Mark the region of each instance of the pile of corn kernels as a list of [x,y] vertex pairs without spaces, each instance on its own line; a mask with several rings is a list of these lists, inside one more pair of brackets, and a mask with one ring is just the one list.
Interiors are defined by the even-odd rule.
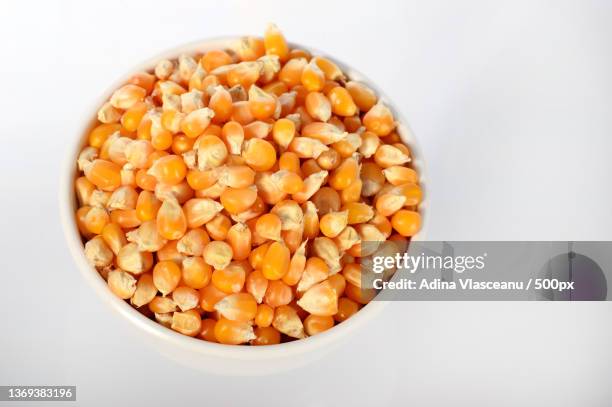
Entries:
[[361,289],[361,241],[405,241],[419,231],[421,220],[417,209],[422,197],[417,174],[410,166],[410,149],[400,141],[392,113],[365,84],[352,81],[330,60],[299,49],[290,49],[282,33],[273,25],[268,26],[264,38],[244,37],[230,50],[212,50],[199,55],[181,55],[175,60],[160,60],[152,72],[135,73],[98,111],[98,120],[78,158],[79,175],[74,183],[79,206],[75,217],[85,244],[86,257],[106,281],[111,291],[150,318],[182,334],[225,344],[271,345],[316,335],[351,317],[376,294],[371,290]]

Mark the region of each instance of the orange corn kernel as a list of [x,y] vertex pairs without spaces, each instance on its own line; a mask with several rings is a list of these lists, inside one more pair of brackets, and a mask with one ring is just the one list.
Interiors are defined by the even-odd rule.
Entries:
[[271,143],[265,140],[255,138],[245,141],[244,147],[243,156],[247,165],[257,171],[266,171],[273,167],[276,162],[276,151]]
[[406,210],[398,210],[393,216],[391,220],[392,225],[395,230],[401,235],[406,237],[413,236],[420,230],[421,226],[421,218],[419,213],[414,211]]
[[137,102],[127,110],[124,113],[121,118],[121,125],[127,130],[131,132],[135,132],[140,124],[141,121],[148,109],[147,103],[141,101]]
[[293,172],[301,176],[301,171],[299,158],[296,153],[287,151],[281,154],[278,161],[280,171],[281,170],[285,170]]
[[265,48],[264,41],[260,38],[249,36],[247,37],[242,37],[238,42],[235,47],[235,51],[240,59],[243,61],[253,61],[261,57],[265,54]]
[[231,117],[233,109],[233,103],[232,98],[230,94],[224,87],[220,85],[214,88],[214,92],[211,97],[209,102],[208,107],[214,111],[213,122],[218,123],[223,123],[227,121]]
[[217,135],[203,135],[198,138],[193,148],[197,150],[197,168],[202,171],[204,170],[211,169],[221,166],[227,159],[228,155],[228,151],[224,142]]
[[294,338],[305,338],[303,324],[296,310],[289,305],[283,305],[276,308],[274,318],[272,325],[279,331],[284,334]]
[[345,87],[337,86],[330,90],[327,95],[331,104],[331,108],[334,114],[345,117],[348,116],[353,116],[357,113],[358,109],[350,94]]
[[88,180],[102,190],[107,191],[112,191],[121,186],[121,168],[116,164],[112,162],[100,159],[95,159],[90,165],[85,168],[85,175]]
[[138,217],[135,210],[113,210],[110,215],[111,219],[111,222],[116,223],[121,227],[126,229],[133,228],[139,226],[142,222]]
[[223,318],[218,320],[213,331],[218,342],[224,344],[236,345],[256,339],[253,328],[249,322],[244,322],[234,321]]
[[336,212],[340,210],[341,205],[341,201],[340,196],[336,190],[332,188],[328,187],[322,187],[312,196],[311,200],[315,205],[319,215],[324,215],[330,212]]
[[182,262],[182,282],[189,287],[196,289],[200,289],[206,286],[210,282],[212,275],[212,269],[210,265],[206,264],[202,257],[185,257]]
[[288,87],[287,86],[284,82],[278,80],[270,83],[264,86],[263,89],[267,93],[275,95],[276,97],[280,97],[283,94],[289,91]]
[[355,314],[359,309],[359,304],[356,302],[346,297],[341,297],[338,301],[338,312],[334,315],[334,319],[338,322],[342,322],[346,320]]
[[310,92],[318,92],[324,89],[325,82],[325,77],[323,72],[318,66],[314,60],[311,60],[303,69],[301,75],[301,84]]
[[172,318],[171,328],[176,331],[185,335],[190,336],[194,336],[198,335],[201,330],[201,316],[197,311],[193,309],[185,312],[174,312]]
[[368,162],[362,164],[360,176],[363,184],[362,187],[362,195],[367,197],[372,196],[378,193],[381,189],[385,183],[385,177],[382,171],[381,167],[374,163]]
[[329,99],[323,94],[319,92],[309,92],[305,100],[305,106],[308,113],[311,117],[317,120],[324,122],[328,121],[330,119],[332,112],[332,106]]
[[334,318],[331,316],[325,316],[309,315],[304,321],[304,328],[307,334],[311,336],[318,334],[327,330],[334,326]]
[[158,233],[163,237],[169,240],[176,240],[181,238],[185,233],[187,229],[187,220],[184,212],[176,199],[166,199],[162,204],[157,214],[157,225]]
[[101,234],[104,228],[110,221],[110,217],[106,209],[99,207],[92,207],[88,212],[85,217],[84,222],[86,227],[88,231],[94,234]]
[[200,295],[198,291],[190,287],[184,286],[179,286],[172,291],[172,298],[175,303],[179,308],[182,312],[198,307],[200,302]]
[[206,341],[211,342],[217,342],[216,338],[214,334],[214,330],[217,322],[216,320],[211,318],[207,318],[202,320],[200,334],[199,332],[198,337]]
[[182,273],[180,267],[175,263],[171,261],[160,261],[155,266],[153,270],[153,281],[156,288],[165,296],[174,290],[180,282]]
[[248,102],[251,113],[256,120],[263,120],[273,116],[276,106],[276,100],[274,96],[265,92],[265,91],[255,85],[250,87],[248,94]]
[[391,131],[395,128],[395,124],[393,116],[389,108],[379,102],[371,108],[368,111],[363,118],[363,124],[367,130],[372,132],[380,136],[385,136],[391,133]]
[[282,242],[273,242],[269,247],[264,257],[262,269],[262,272],[265,277],[270,280],[277,280],[282,278],[286,274],[289,269],[290,261],[290,252],[286,245]]
[[187,169],[182,158],[176,155],[168,155],[158,159],[148,171],[147,173],[154,176],[157,180],[159,182],[169,185],[175,185],[181,182],[186,176]]
[[266,54],[270,55],[274,55],[278,56],[280,60],[284,62],[287,58],[289,53],[289,48],[285,38],[276,25],[272,24],[269,24],[266,29],[264,36],[264,43]]
[[218,67],[230,64],[233,62],[231,56],[227,52],[220,50],[212,50],[205,53],[203,57],[200,59],[199,63],[207,72],[211,72]]
[[251,252],[251,246],[252,238],[250,229],[244,223],[235,223],[228,231],[226,239],[232,248],[234,260],[244,260],[248,258]]
[[231,214],[237,214],[246,210],[253,205],[257,197],[257,190],[251,186],[247,188],[228,188],[221,194],[220,199],[222,206]]
[[290,119],[283,118],[276,121],[273,126],[272,132],[272,136],[275,142],[284,149],[288,148],[289,145],[294,138],[296,133],[296,129],[295,125]]
[[346,84],[346,89],[350,94],[355,103],[358,107],[360,111],[364,112],[368,112],[376,103],[377,99],[376,95],[373,90],[362,84],[358,82],[350,81]]
[[418,184],[418,176],[415,170],[411,168],[406,167],[398,165],[385,168],[382,172],[389,183],[393,185],[400,185],[409,183],[414,184]]
[[127,241],[124,232],[118,224],[114,223],[107,223],[104,227],[101,234],[104,240],[107,245],[116,256],[122,247],[127,244]]
[[114,92],[110,99],[110,104],[114,107],[120,109],[128,109],[138,102],[143,100],[147,94],[146,90],[138,86],[132,84],[128,84],[123,86]]
[[358,178],[359,174],[359,166],[355,158],[349,157],[342,162],[339,167],[334,170],[331,175],[329,179],[329,183],[331,187],[337,190],[342,190],[347,188]]
[[206,223],[206,229],[212,239],[217,240],[225,240],[231,226],[231,221],[225,214],[219,213],[211,220]]
[[229,121],[223,125],[222,132],[222,137],[226,144],[228,150],[230,154],[239,155],[242,150],[242,145],[245,138],[244,130],[242,125],[235,121]]
[[320,229],[323,234],[328,237],[333,238],[339,235],[344,229],[348,223],[348,211],[344,211],[340,212],[330,212],[324,215],[320,220]]
[[318,56],[313,58],[314,61],[324,74],[326,79],[331,81],[342,80],[345,78],[340,68],[333,62],[327,58]]
[[380,167],[384,168],[388,168],[392,166],[396,166],[405,164],[411,161],[410,156],[400,149],[392,145],[384,144],[379,147],[376,152],[374,156],[375,161]]
[[[223,241],[210,241],[205,247],[203,253],[203,257],[206,263],[212,266],[217,271],[222,271],[228,267],[233,257],[233,251],[230,245]],[[238,271],[231,269],[227,273],[219,275],[222,276],[235,275]],[[213,272],[213,283],[215,281]],[[244,276],[242,280],[244,283]]]
[[375,289],[362,289],[353,285],[348,283],[346,287],[345,292],[346,297],[359,304],[365,305],[371,301],[375,297],[376,293]]
[[263,276],[262,272],[258,270],[255,270],[247,276],[246,283],[246,289],[255,299],[258,303],[262,303],[264,297],[268,287],[269,283],[268,279]]
[[270,306],[266,304],[260,304],[257,309],[257,311],[254,322],[259,327],[267,327],[271,326],[273,320],[274,314],[274,309]]
[[180,127],[181,131],[186,135],[191,138],[197,137],[204,132],[204,131],[209,125],[211,121],[215,114],[213,110],[209,108],[202,108],[193,111],[188,114],[182,121]]
[[251,294],[247,293],[234,293],[236,294],[231,294],[225,297],[215,304],[215,310],[223,317],[233,321],[248,322],[254,319],[257,313],[257,303]]
[[281,219],[276,215],[272,213],[268,213],[261,216],[257,219],[255,226],[256,233],[261,237],[265,239],[273,240],[277,241],[281,239]]
[[264,298],[264,302],[271,307],[275,308],[282,305],[286,305],[290,303],[293,299],[293,292],[290,286],[289,286],[280,280],[274,280],[269,282]]

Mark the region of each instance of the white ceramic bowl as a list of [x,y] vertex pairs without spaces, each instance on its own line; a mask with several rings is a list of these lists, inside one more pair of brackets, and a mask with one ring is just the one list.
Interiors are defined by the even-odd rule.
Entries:
[[[87,140],[87,135],[93,124],[97,110],[128,77],[135,72],[152,69],[157,61],[163,58],[172,59],[183,53],[192,54],[209,50],[230,48],[238,38],[218,38],[183,45],[163,53],[136,67],[95,98],[91,107],[91,115],[83,122],[78,131],[69,142],[69,151],[65,159],[60,182],[59,204],[64,233],[69,248],[80,272],[100,298],[106,303],[113,312],[130,323],[143,336],[143,342],[153,346],[158,352],[187,366],[221,375],[253,375],[270,374],[294,368],[317,359],[333,349],[364,326],[382,310],[386,303],[382,301],[373,301],[348,320],[321,334],[301,340],[276,345],[256,347],[223,345],[204,341],[179,334],[147,318],[111,292],[100,275],[88,262],[84,254],[84,249],[75,220],[76,200],[74,189],[77,156]],[[413,166],[419,172],[421,186],[425,186],[425,167],[418,144],[399,111],[374,84],[353,68],[330,57],[353,80],[358,80],[370,86],[393,111],[400,125],[398,131],[404,142],[410,147],[413,154]],[[290,46],[309,50],[314,55],[326,55],[316,50],[296,44]],[[419,207],[426,227],[426,200]],[[414,239],[422,238],[425,232],[421,231]]]

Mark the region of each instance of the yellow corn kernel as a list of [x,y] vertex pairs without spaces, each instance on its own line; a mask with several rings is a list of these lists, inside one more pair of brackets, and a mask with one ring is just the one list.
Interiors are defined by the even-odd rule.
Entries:
[[216,324],[214,330],[215,337],[219,343],[225,344],[236,345],[256,339],[256,335],[254,333],[253,328],[249,322],[232,321],[221,317]]
[[293,200],[299,203],[303,203],[309,199],[323,184],[328,175],[328,171],[320,171],[307,176],[304,182],[304,187],[301,191],[297,193],[292,195]]
[[101,268],[108,266],[112,263],[113,257],[113,253],[110,249],[106,244],[104,240],[101,236],[95,236],[85,244],[85,255],[87,259],[93,266]]
[[299,293],[303,293],[316,284],[323,281],[328,278],[330,270],[326,262],[322,259],[318,257],[312,256],[306,261],[304,270],[296,288]]
[[322,122],[327,122],[331,118],[332,110],[332,106],[329,99],[323,94],[319,92],[309,92],[306,98],[305,102],[305,106],[308,113],[311,117]]
[[201,325],[202,323],[200,313],[193,309],[185,312],[173,312],[172,317],[171,329],[188,336],[196,336],[201,330]]
[[233,321],[246,322],[253,320],[257,313],[257,303],[251,294],[247,293],[234,293],[236,294],[231,294],[225,297],[215,304],[215,310],[223,317]]
[[215,113],[212,109],[208,108],[203,108],[190,112],[182,121],[180,127],[183,133],[189,137],[192,138],[199,137],[209,125],[212,119],[215,115]]
[[181,238],[185,233],[188,225],[186,217],[183,210],[176,199],[165,199],[163,202],[157,214],[157,226],[159,234],[163,237],[169,240],[176,240]]
[[230,263],[233,257],[233,251],[231,246],[227,243],[223,241],[210,241],[205,247],[203,253],[203,257],[206,263],[210,265],[217,270],[222,270],[226,268]]
[[385,136],[390,134],[395,127],[394,117],[388,107],[379,102],[371,108],[363,117],[363,124],[367,130],[372,132],[380,136]]
[[388,168],[393,166],[397,166],[405,164],[411,161],[410,156],[406,154],[400,149],[392,145],[384,144],[379,147],[376,152],[374,156],[374,160],[380,167],[384,168]]
[[283,305],[276,308],[274,318],[272,325],[279,331],[284,334],[294,338],[304,338],[305,336],[302,322],[295,309],[288,305]]
[[300,77],[301,83],[309,92],[318,92],[324,89],[325,82],[325,77],[323,72],[318,66],[314,60],[311,60],[303,69]]
[[225,240],[231,226],[231,220],[225,215],[219,212],[213,219],[206,223],[206,229],[212,239],[216,240]]
[[347,137],[347,133],[343,131],[334,125],[328,123],[314,122],[304,126],[301,132],[302,136],[313,138],[318,140],[327,145],[339,142]]
[[334,274],[341,270],[340,259],[340,255],[338,247],[332,239],[325,237],[316,237],[313,243],[312,250],[314,255],[323,259],[328,266],[330,274]]
[[324,215],[320,220],[320,229],[323,234],[328,237],[333,238],[337,236],[344,230],[348,223],[348,211],[343,211],[339,212],[330,212]]
[[335,81],[338,80],[344,80],[344,76],[341,70],[335,63],[328,59],[323,57],[318,56],[313,58],[318,67],[322,70],[327,80]]
[[120,298],[124,299],[128,299],[132,297],[136,290],[136,280],[133,276],[126,272],[121,270],[113,270],[108,273],[107,281],[108,285],[112,292]]
[[153,278],[151,273],[145,273],[140,276],[136,285],[136,289],[131,299],[131,304],[138,308],[150,303],[156,296],[158,291],[153,282]]
[[304,238],[312,239],[318,235],[319,231],[319,219],[317,213],[317,209],[315,205],[310,201],[304,202],[303,212],[304,210]]
[[331,187],[337,190],[342,190],[348,188],[359,176],[359,164],[355,158],[349,157],[342,162],[339,167],[334,170],[331,175],[328,182]]
[[121,123],[123,127],[127,130],[131,132],[135,132],[140,124],[141,121],[148,109],[148,105],[144,102],[140,101],[137,102],[124,112],[121,118]]
[[223,125],[222,132],[222,137],[226,144],[230,154],[237,155],[241,153],[242,149],[242,145],[244,141],[245,137],[244,129],[241,124],[235,121],[229,121]]
[[347,89],[341,86],[337,86],[330,90],[327,95],[331,104],[331,108],[334,114],[345,117],[350,116],[354,116],[358,111],[357,105],[356,105]]
[[247,165],[257,171],[266,171],[273,167],[276,162],[276,151],[271,143],[265,140],[255,138],[246,141],[244,145],[243,156]]
[[278,56],[280,60],[284,62],[287,58],[289,53],[289,48],[284,36],[275,24],[269,24],[266,29],[264,36],[264,44],[265,50],[267,55],[274,55]]
[[367,112],[376,104],[377,100],[376,93],[365,85],[358,82],[350,81],[345,85],[347,90],[350,94],[355,103],[358,107],[360,111]]
[[236,263],[232,263],[221,269],[217,269],[213,271],[211,280],[213,285],[221,291],[230,294],[240,292],[244,287],[246,279],[246,272],[243,266]]
[[110,217],[106,209],[99,207],[92,207],[88,212],[85,217],[85,225],[88,231],[94,234],[101,234],[104,228],[110,221]]
[[253,61],[263,56],[266,51],[265,47],[264,42],[261,38],[254,37],[248,36],[250,37],[242,37],[237,43],[234,48],[234,49],[238,56],[242,61]]
[[104,191],[112,191],[121,186],[121,177],[120,173],[121,169],[117,164],[106,160],[96,159],[90,165],[85,168],[85,175],[88,180],[99,188]]
[[282,278],[288,271],[290,263],[290,252],[286,245],[282,242],[273,242],[266,252],[263,262],[262,272],[265,277],[270,280],[277,280]]

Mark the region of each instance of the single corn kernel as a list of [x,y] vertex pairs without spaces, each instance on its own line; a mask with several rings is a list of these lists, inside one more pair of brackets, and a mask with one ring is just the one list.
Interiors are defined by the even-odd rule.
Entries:
[[157,180],[159,182],[169,185],[175,185],[181,182],[185,178],[187,171],[185,164],[181,157],[174,155],[167,155],[156,160],[151,168],[149,169],[147,173],[154,176]]
[[117,123],[103,123],[94,128],[90,133],[88,139],[89,146],[96,148],[101,148],[105,141],[113,134],[117,132],[121,131],[121,125]]
[[137,102],[124,112],[121,118],[121,123],[123,127],[127,130],[131,132],[135,132],[140,124],[141,121],[148,109],[148,105],[144,102],[140,101]]
[[100,268],[108,266],[111,264],[114,256],[112,251],[106,244],[102,236],[96,236],[85,244],[85,255],[90,264],[96,267],[100,267]]
[[355,158],[349,157],[342,162],[339,167],[334,170],[331,175],[328,182],[331,187],[337,190],[342,190],[347,188],[359,177],[359,173],[360,169],[357,161]]
[[222,136],[227,146],[229,153],[233,155],[240,155],[242,150],[242,145],[244,141],[245,137],[244,129],[241,124],[235,121],[229,121],[223,125],[222,132]]
[[319,219],[317,213],[317,209],[314,203],[308,201],[305,202],[303,207],[304,217],[304,238],[311,239],[315,238],[319,233]]
[[231,226],[231,220],[225,215],[219,212],[213,219],[206,223],[206,229],[212,239],[217,240],[225,240]]
[[326,96],[319,92],[309,92],[306,98],[305,102],[305,106],[307,111],[311,117],[322,122],[327,122],[331,118],[332,110],[332,106],[329,99]]
[[339,166],[341,162],[341,158],[339,154],[336,150],[332,149],[328,149],[328,150],[321,153],[317,159],[317,163],[322,169],[330,171],[335,169]]
[[181,238],[185,234],[188,224],[185,214],[183,210],[176,199],[167,199],[163,201],[156,218],[158,231],[161,236],[169,240],[176,240]]
[[145,273],[140,276],[136,285],[136,289],[131,299],[131,304],[138,308],[150,303],[156,296],[158,291],[153,282],[153,278],[151,273]]
[[291,142],[288,148],[288,150],[296,154],[300,158],[318,158],[321,154],[329,149],[325,144],[318,140],[313,138],[307,137],[295,137]]
[[290,263],[290,252],[286,245],[282,242],[273,242],[269,247],[264,257],[262,270],[263,276],[270,280],[277,280],[282,278],[288,271]]
[[303,273],[296,288],[299,293],[302,293],[306,291],[316,284],[323,281],[328,278],[330,269],[326,262],[321,258],[313,256],[307,259]]
[[244,147],[243,156],[247,165],[257,171],[266,171],[273,167],[276,162],[276,151],[271,143],[265,140],[255,138],[245,141]]
[[200,289],[206,286],[210,281],[212,274],[212,270],[211,266],[205,263],[202,257],[186,257],[182,262],[182,282],[189,287],[196,289]]
[[194,147],[197,151],[197,166],[200,171],[211,169],[221,166],[226,160],[228,155],[228,151],[226,145],[218,136],[212,135],[204,135],[198,139],[194,145]]
[[351,226],[347,226],[334,240],[340,251],[347,251],[356,244],[360,242],[360,237],[355,229]]
[[120,176],[121,169],[118,165],[110,161],[99,159],[95,159],[90,165],[85,168],[85,175],[88,180],[100,189],[104,191],[113,191],[121,186],[121,174]]
[[[262,272],[258,270],[255,270],[247,276],[246,283],[246,288],[247,292],[251,294],[259,304],[261,304],[268,287],[269,283],[268,279],[263,276]],[[263,248],[265,246],[259,246]],[[267,247],[264,248],[267,249]]]
[[164,60],[159,61],[156,66],[154,70],[155,75],[158,79],[163,80],[168,79],[174,70],[174,63],[171,61],[167,59],[162,59]]
[[331,316],[325,316],[309,315],[304,321],[304,328],[307,334],[311,336],[321,333],[333,327],[334,325],[334,318]]
[[237,43],[234,48],[234,49],[238,56],[242,61],[252,61],[257,59],[261,57],[265,54],[265,48],[264,41],[260,38],[248,36],[249,37],[242,37]]
[[139,220],[143,222],[155,219],[160,208],[162,203],[155,196],[152,192],[146,190],[142,190],[138,196],[136,203],[136,214]]
[[293,299],[293,292],[290,286],[289,286],[280,280],[274,280],[269,282],[264,298],[265,304],[269,305],[270,307],[275,308],[280,306],[289,304]]
[[228,69],[226,75],[226,79],[229,86],[241,85],[243,88],[248,89],[258,81],[263,71],[264,64],[260,61],[253,61],[251,62],[242,62]]
[[157,314],[163,314],[170,313],[174,312],[178,310],[178,308],[174,302],[170,297],[156,296],[152,300],[148,305],[149,309],[153,312]]
[[345,189],[341,191],[340,196],[342,204],[346,204],[352,202],[357,202],[361,199],[363,183],[361,179],[357,177],[350,186]]
[[231,188],[246,188],[254,184],[255,180],[255,171],[246,165],[233,165],[229,166],[225,166],[220,168],[218,172],[219,175],[218,182]]
[[200,60],[200,64],[207,72],[211,72],[217,68],[222,66],[231,64],[233,61],[231,56],[226,52],[222,50],[212,50],[207,52]]
[[355,103],[358,107],[360,111],[364,112],[368,112],[376,103],[377,99],[376,95],[373,90],[362,84],[358,82],[350,81],[345,85],[347,90],[350,94]]
[[198,291],[190,287],[184,286],[179,286],[172,291],[172,298],[181,311],[187,311],[195,308],[199,305],[200,301],[200,295]]
[[405,196],[392,193],[386,193],[379,196],[376,200],[376,208],[377,212],[386,217],[391,216],[396,212],[402,208],[406,203],[406,198]]
[[417,184],[411,183],[406,183],[398,187],[398,192],[406,199],[405,204],[407,206],[416,206],[422,201],[423,197],[423,193],[421,189]]
[[339,193],[334,189],[326,186],[321,188],[312,196],[311,200],[316,207],[319,214],[324,215],[330,212],[336,212],[340,210],[341,205],[341,201]]
[[91,233],[96,234],[101,234],[104,228],[110,221],[110,217],[106,209],[99,207],[92,207],[88,212],[85,217],[85,226]]
[[395,124],[393,116],[389,108],[380,102],[379,102],[368,110],[363,119],[363,124],[367,130],[372,132],[380,136],[385,136],[390,134],[395,127]]
[[365,131],[361,136],[362,141],[361,145],[358,150],[360,154],[362,154],[364,158],[369,158],[375,154],[379,147],[381,142],[379,137],[375,134],[371,132]]
[[256,327],[254,330],[254,335],[257,337],[249,342],[252,346],[256,346],[275,345],[280,343],[281,339],[281,335],[279,331],[272,327],[268,326],[269,327]]
[[136,280],[133,276],[126,272],[121,270],[113,270],[108,273],[108,278],[107,283],[112,292],[120,298],[124,299],[130,299],[134,294],[136,290]]
[[411,157],[400,150],[400,149],[392,145],[384,144],[379,147],[376,152],[374,156],[375,161],[380,167],[384,168],[388,168],[394,166],[402,165],[407,163],[411,161]]
[[243,260],[247,259],[251,251],[251,246],[252,238],[250,229],[243,223],[235,223],[228,231],[226,239],[232,248],[234,260]]
[[268,213],[261,216],[257,219],[255,227],[256,233],[263,238],[276,241],[281,240],[281,228],[282,224],[281,220],[277,215],[272,213]]
[[347,137],[347,133],[343,131],[334,125],[329,123],[314,122],[304,126],[301,132],[303,136],[313,138],[318,140],[327,145],[339,142]]
[[301,75],[301,84],[310,92],[318,92],[322,90],[325,84],[325,77],[323,72],[318,66],[314,60],[311,60],[303,69]]
[[156,253],[158,261],[163,261],[167,260],[169,261],[173,261],[178,264],[182,264],[183,259],[184,260],[185,256],[178,252],[177,248],[178,240],[172,240],[168,241],[166,245]]
[[234,293],[236,294],[231,294],[225,297],[215,304],[215,310],[223,317],[233,321],[248,322],[254,319],[257,313],[257,303],[251,294],[247,293]]
[[327,281],[315,285],[307,290],[301,298],[296,302],[299,306],[311,314],[318,316],[332,316],[338,312],[338,298],[335,292]]
[[257,198],[257,189],[254,187],[248,187],[246,188],[228,188],[221,194],[220,199],[222,206],[231,214],[237,214],[246,210],[251,206],[252,206]]
[[337,246],[332,239],[325,237],[316,237],[313,242],[312,250],[314,255],[323,259],[328,266],[330,274],[334,274],[341,270],[340,259],[340,254]]
[[328,171],[320,171],[315,173],[308,176],[304,181],[304,187],[301,192],[292,195],[293,200],[299,203],[303,203],[309,199],[323,184],[328,175]]
[[296,127],[294,123],[290,120],[286,118],[281,118],[274,123],[272,133],[274,141],[281,147],[284,149],[288,148],[295,136],[296,132]]
[[257,312],[254,321],[257,326],[261,328],[265,327],[269,327],[272,323],[274,316],[274,309],[270,306],[266,304],[260,304],[257,308]]
[[283,305],[276,308],[272,326],[282,333],[291,337],[300,339],[305,337],[303,324],[295,309],[288,305]]
[[116,256],[120,250],[127,242],[125,235],[123,231],[119,225],[115,223],[107,223],[102,231],[101,235],[107,245]]
[[253,328],[249,322],[232,321],[221,317],[216,324],[214,330],[215,337],[219,343],[232,345],[236,345],[256,339],[256,335],[254,333]]
[[210,239],[208,235],[204,229],[200,228],[190,229],[178,242],[177,245],[177,250],[182,254],[190,256],[201,256],[203,252],[205,245],[209,243]]
[[255,121],[244,126],[244,131],[245,139],[258,138],[262,139],[267,138],[271,131],[272,131],[273,125],[269,123],[261,121]]
[[216,325],[217,321],[211,318],[207,318],[202,320],[202,327],[198,337],[209,342],[217,342],[216,338],[214,335],[214,329]]
[[270,94],[274,94],[277,98],[284,94],[288,92],[289,90],[287,86],[283,81],[277,80],[278,81],[271,82],[265,86],[263,88],[264,91]]
[[301,79],[303,70],[307,66],[308,62],[305,58],[296,58],[288,61],[281,69],[278,76],[279,80],[283,82],[290,88],[301,84]]
[[337,86],[330,90],[327,95],[331,104],[331,109],[335,115],[346,117],[349,116],[354,116],[358,111],[357,105],[356,105],[347,89],[341,86]]
[[258,120],[263,120],[273,116],[276,105],[276,100],[274,96],[265,92],[265,91],[255,85],[252,85],[249,90],[248,95],[249,107],[254,118]]
[[128,81],[128,83],[138,86],[146,90],[149,95],[153,90],[154,85],[156,80],[155,76],[149,73],[145,72],[138,72],[133,74]]
[[320,220],[320,229],[323,234],[328,237],[334,238],[340,234],[344,230],[348,223],[348,212],[347,210],[339,212],[330,212],[324,215]]
[[181,279],[182,273],[180,267],[175,263],[171,261],[160,261],[155,266],[153,270],[153,281],[155,286],[164,296],[172,292],[178,285]]
[[362,188],[362,195],[366,197],[372,196],[378,193],[382,188],[385,183],[385,177],[380,167],[375,163],[369,162],[365,162],[361,168],[361,172],[360,176],[363,183]]
[[195,138],[202,134],[209,125],[215,114],[213,110],[209,108],[200,108],[202,109],[195,110],[189,113],[182,121],[180,127],[182,131],[186,135],[191,138]]
[[396,186],[409,183],[414,184],[418,184],[418,176],[415,170],[411,168],[406,167],[398,165],[385,168],[382,172],[389,183]]
[[230,263],[233,257],[233,251],[230,245],[223,241],[210,241],[205,247],[203,253],[203,257],[206,263],[212,266],[216,270],[222,270],[226,268]]
[[231,117],[233,109],[233,101],[231,95],[228,90],[223,87],[219,85],[214,88],[214,92],[211,97],[209,102],[208,107],[214,111],[213,122],[218,123],[223,123],[227,121]]
[[392,225],[395,230],[401,235],[405,237],[413,236],[418,232],[421,227],[421,218],[419,213],[414,211],[406,210],[403,209],[396,212],[393,216],[391,220]]
[[143,100],[147,94],[146,90],[138,86],[132,84],[128,84],[123,86],[114,92],[110,99],[110,103],[114,108],[123,109],[128,109],[138,102]]
[[335,292],[337,297],[340,298],[344,292],[344,291],[346,287],[346,279],[342,276],[343,275],[339,273],[331,276],[327,279],[327,282],[334,291]]
[[113,210],[110,215],[111,217],[111,222],[116,223],[123,228],[132,228],[137,227],[143,222],[139,219],[136,214],[136,209],[132,210]]
[[270,211],[270,213],[276,215],[280,219],[282,231],[302,231],[303,227],[303,219],[304,217],[303,212],[298,203],[291,200],[285,200],[277,203]]
[[280,60],[284,62],[287,58],[289,53],[289,48],[284,36],[275,24],[269,24],[266,29],[264,36],[264,44],[265,50],[267,55],[274,55],[278,56]]
[[142,223],[138,228],[127,233],[126,235],[128,242],[136,243],[140,251],[155,252],[161,249],[168,241],[159,234],[156,220],[151,220]]
[[172,318],[171,329],[188,336],[195,336],[199,334],[201,330],[201,317],[198,311],[192,309],[188,311],[184,312],[174,312]]
[[102,106],[98,111],[97,116],[98,120],[102,123],[107,124],[116,123],[120,120],[122,115],[121,111],[112,106],[111,102],[105,102]]
[[341,297],[338,301],[338,312],[334,315],[334,319],[338,322],[342,322],[346,320],[355,314],[359,309],[359,304],[356,302],[346,297]]
[[221,204],[211,199],[205,198],[194,198],[186,202],[184,206],[184,211],[188,228],[197,228],[204,225],[215,217],[223,208]]

